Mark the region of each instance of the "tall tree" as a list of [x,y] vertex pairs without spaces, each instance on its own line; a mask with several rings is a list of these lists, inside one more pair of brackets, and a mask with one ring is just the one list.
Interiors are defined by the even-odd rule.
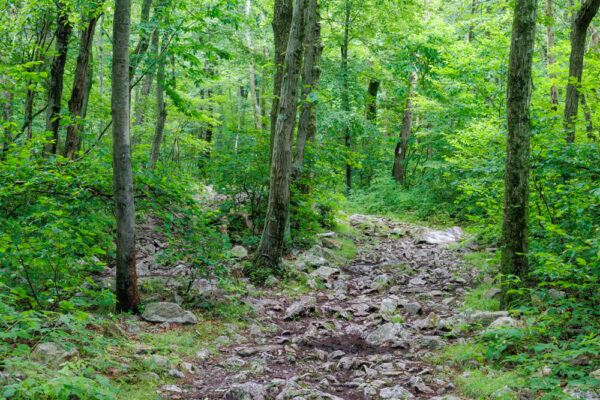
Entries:
[[[341,47],[341,58],[342,98],[342,110],[348,115],[350,111],[349,84],[348,57],[350,18],[351,5],[349,0],[345,0],[345,12],[343,28],[344,32]],[[350,126],[347,117],[344,129],[344,142],[347,150],[349,153],[351,146]],[[346,162],[345,168],[346,172],[346,187],[347,191],[350,191],[352,186],[352,168],[349,162]]]
[[280,98],[284,69],[285,58],[293,15],[293,0],[274,0],[274,11],[272,25],[274,41],[274,54],[275,74],[273,80],[273,94],[271,110],[271,122],[269,163],[271,163],[276,129],[276,125],[279,109]]
[[[306,143],[314,141],[316,135],[317,123],[316,114],[315,97],[321,71],[319,66],[319,62],[323,49],[323,44],[321,40],[321,26],[317,0],[309,0],[307,13],[304,58],[301,79],[301,97],[300,115],[298,125],[294,155],[293,170],[293,179],[299,186],[301,178],[304,162]],[[304,192],[308,190],[308,185],[301,185]]]
[[133,179],[130,150],[129,103],[130,99],[129,48],[131,12],[131,0],[115,0],[113,31],[113,55],[111,112],[113,120],[113,176],[115,211],[117,231],[116,246],[117,250],[116,259],[116,281],[117,311],[138,313],[140,302],[137,286],[136,257],[135,250],[135,210],[133,192]]
[[[90,88],[85,85],[88,76],[87,72],[90,67],[90,55],[92,48],[96,24],[100,17],[102,3],[96,3],[95,7],[91,10],[84,29],[81,33],[79,52],[77,59],[75,74],[72,88],[71,97],[68,104],[72,122],[68,127],[65,141],[64,156],[71,160],[77,150],[78,152],[80,145],[80,133],[82,112],[85,98],[89,93]],[[85,92],[86,88],[88,92],[86,96]]]
[[564,128],[566,132],[566,139],[567,143],[574,143],[575,139],[575,125],[577,117],[579,100],[579,93],[583,69],[583,60],[585,51],[586,39],[588,28],[592,20],[596,14],[600,6],[600,0],[586,0],[577,11],[572,15],[571,24],[571,33],[570,37],[571,49],[569,64],[569,80],[567,86],[564,113]]
[[392,174],[395,181],[396,181],[403,185],[405,184],[406,175],[405,162],[408,149],[408,143],[409,141],[413,123],[413,100],[414,94],[417,84],[418,77],[417,72],[413,72],[410,77],[409,84],[409,89],[401,125],[400,138],[396,145],[394,155],[394,162]]
[[166,78],[165,73],[165,59],[164,55],[160,55],[158,59],[156,93],[157,119],[156,117],[155,131],[149,161],[149,169],[153,170],[160,154],[160,146],[162,142],[165,123],[166,121],[166,108],[164,98],[164,87]]
[[527,253],[528,249],[529,170],[530,138],[530,104],[532,84],[532,63],[534,50],[537,8],[537,0],[517,0],[514,11],[511,46],[508,69],[507,88],[507,154],[506,158],[504,203],[502,233],[502,250],[501,271],[505,279],[501,301],[503,307],[507,306],[517,297],[510,290],[515,287],[507,276],[518,276],[523,283],[528,281],[529,270]]
[[250,54],[249,69],[249,75],[251,98],[253,106],[253,111],[255,128],[259,131],[262,131],[263,122],[261,115],[261,110],[256,87],[256,76],[254,62],[254,56],[250,30],[250,22],[251,0],[246,0],[245,5],[245,13],[247,25],[245,32],[246,45]]
[[305,32],[304,27],[305,15],[304,11],[307,7],[307,0],[296,0],[294,7],[292,23],[285,57],[284,68],[285,73],[281,88],[280,99],[275,130],[272,159],[270,167],[270,176],[269,195],[264,227],[260,244],[254,256],[253,265],[255,271],[261,269],[263,278],[269,272],[276,272],[281,271],[281,259],[283,248],[284,237],[289,215],[290,197],[290,184],[292,159],[291,144],[296,121],[298,94],[298,82],[300,73]]
[[48,143],[44,144],[44,152],[56,154],[58,148],[61,104],[63,88],[64,71],[67,57],[69,39],[72,31],[72,26],[69,20],[69,16],[67,4],[64,0],[58,0],[57,5],[57,25],[55,35],[55,46],[56,54],[53,59],[50,74],[50,81],[48,91],[48,104],[45,130],[47,134]]
[[[550,70],[555,62],[553,53],[554,41],[553,16],[553,0],[546,0],[545,2],[547,23],[546,32],[546,44],[547,66]],[[556,111],[558,104],[558,89],[555,83],[553,82],[550,89],[550,103],[553,110]],[[551,80],[556,80],[556,74],[550,71],[548,75]]]

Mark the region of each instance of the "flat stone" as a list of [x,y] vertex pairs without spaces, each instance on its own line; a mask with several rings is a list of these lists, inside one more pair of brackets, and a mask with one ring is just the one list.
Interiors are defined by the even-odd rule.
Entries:
[[33,350],[30,357],[34,361],[44,365],[56,367],[65,362],[73,359],[79,356],[77,349],[65,350],[57,343],[51,342],[37,344]]
[[239,245],[235,245],[230,251],[231,256],[238,259],[246,258],[248,255],[248,250],[244,247]]
[[296,317],[304,316],[315,310],[315,305],[317,301],[315,297],[305,297],[298,301],[292,304],[286,309],[286,313],[283,319],[292,319]]
[[239,384],[233,384],[225,394],[224,397],[225,400],[264,400],[266,397],[266,391],[264,386],[257,383],[251,382]]
[[497,319],[501,317],[508,317],[509,313],[506,311],[477,311],[468,316],[467,321],[472,324],[479,324],[486,327]]
[[337,273],[339,273],[339,269],[332,268],[327,266],[321,266],[316,270],[311,273],[311,275],[323,281],[327,281],[333,275]]
[[192,312],[183,310],[180,306],[174,303],[160,302],[158,303],[151,303],[146,306],[142,318],[149,322],[160,323],[192,324],[197,323],[197,318]]
[[397,400],[406,399],[411,399],[415,397],[406,389],[400,385],[396,385],[396,386],[389,388],[390,387],[381,389],[380,393],[380,397],[383,399]]
[[496,319],[489,325],[488,329],[496,329],[504,327],[517,327],[518,325],[517,321],[514,319],[510,317],[500,317]]
[[367,335],[366,340],[369,344],[374,345],[381,345],[387,342],[394,342],[400,339],[406,339],[410,336],[408,333],[400,323],[387,323],[382,325],[374,331]]
[[431,231],[424,234],[420,237],[417,243],[435,244],[447,244],[451,243],[456,242],[461,238],[463,234],[462,230],[458,227],[453,227],[443,231]]

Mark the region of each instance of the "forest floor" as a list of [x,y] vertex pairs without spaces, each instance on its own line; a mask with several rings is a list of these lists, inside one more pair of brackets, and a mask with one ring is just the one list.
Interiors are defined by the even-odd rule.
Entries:
[[251,289],[237,299],[247,306],[234,323],[221,324],[205,319],[190,328],[172,324],[153,325],[140,322],[141,329],[154,330],[169,339],[152,341],[167,345],[158,355],[152,347],[141,348],[150,356],[144,356],[166,380],[155,374],[154,390],[166,399],[363,399],[442,398],[456,392],[453,380],[456,360],[445,360],[441,353],[454,343],[462,343],[470,333],[469,324],[476,324],[480,327],[508,315],[502,312],[465,310],[463,301],[468,289],[482,272],[464,260],[473,249],[470,241],[458,242],[458,230],[433,231],[423,227],[380,217],[355,214],[342,223],[338,232],[322,237],[322,243],[288,261],[293,275],[269,288]]

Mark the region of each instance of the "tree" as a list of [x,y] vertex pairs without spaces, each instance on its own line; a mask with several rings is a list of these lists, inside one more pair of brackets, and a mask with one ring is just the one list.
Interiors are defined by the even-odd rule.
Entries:
[[600,6],[600,0],[586,0],[581,6],[577,12],[572,15],[570,40],[571,44],[571,50],[569,62],[569,80],[567,84],[564,112],[564,127],[566,134],[566,139],[567,143],[574,143],[575,139],[575,125],[577,117],[579,100],[579,93],[583,69],[583,62],[588,28],[592,20],[596,14]]
[[72,29],[69,19],[67,4],[62,0],[57,1],[57,26],[55,34],[55,46],[56,54],[51,65],[49,89],[48,90],[48,104],[46,120],[46,129],[48,142],[44,146],[44,152],[49,153],[56,154],[58,148],[61,104],[63,88],[64,71],[67,58],[68,44]]
[[528,281],[529,269],[527,253],[528,249],[529,168],[530,140],[530,116],[529,112],[532,86],[532,65],[534,49],[537,11],[537,0],[517,0],[514,11],[512,34],[507,83],[507,138],[504,195],[504,202],[502,232],[502,252],[501,271],[505,279],[501,302],[502,307],[508,306],[517,296],[510,290],[516,287],[510,283],[510,276],[517,276],[523,283]]
[[409,82],[409,90],[407,96],[406,104],[403,115],[400,133],[400,139],[396,145],[394,155],[394,164],[392,173],[394,180],[404,185],[406,176],[405,165],[406,154],[408,150],[408,143],[412,129],[413,119],[413,98],[417,83],[418,76],[416,72],[412,72]]
[[[548,23],[546,30],[546,47],[547,65],[549,69],[553,66],[554,62],[555,62],[553,53],[552,53],[554,45],[554,32],[552,24],[553,18],[553,0],[546,0],[545,2],[547,23]],[[550,90],[550,103],[553,110],[556,111],[558,103],[558,89],[555,83],[552,83]],[[556,74],[551,71],[548,75],[551,80],[556,79]]]
[[64,152],[64,156],[69,159],[73,158],[75,152],[79,150],[80,144],[80,132],[82,114],[85,114],[84,105],[91,89],[91,81],[88,73],[91,51],[96,24],[100,17],[102,3],[98,3],[90,12],[85,28],[81,33],[80,44],[71,96],[68,104],[70,114],[73,120],[67,129]]
[[[349,83],[348,58],[349,34],[350,24],[350,14],[351,8],[349,0],[345,0],[345,12],[343,28],[344,32],[343,39],[340,49],[341,53],[341,61],[342,95],[342,109],[346,114],[350,113]],[[350,151],[351,145],[351,141],[350,128],[348,119],[348,115],[346,115],[346,120],[344,130],[344,141],[347,151]],[[345,171],[346,169],[346,190],[349,192],[352,186],[352,167],[349,162],[346,162]]]
[[286,227],[289,218],[291,165],[292,158],[291,145],[296,119],[298,96],[298,81],[300,73],[303,50],[305,11],[307,4],[307,0],[296,0],[293,13],[292,24],[285,56],[284,69],[285,73],[283,78],[278,106],[270,174],[269,195],[264,227],[260,243],[253,260],[253,268],[257,279],[262,280],[271,272],[278,273],[282,270],[280,266]]
[[285,58],[293,15],[293,0],[275,0],[274,5],[274,11],[272,25],[274,41],[274,64],[276,69],[273,79],[273,95],[271,111],[270,149],[269,152],[269,165],[271,164],[276,128],[276,123],[278,115],[280,98],[284,69]]
[[318,84],[320,76],[321,70],[318,64],[323,50],[323,44],[321,40],[321,29],[317,4],[317,0],[309,0],[308,11],[308,15],[306,23],[306,37],[301,82],[301,99],[300,114],[297,132],[293,166],[293,179],[305,192],[310,186],[301,184],[301,178],[304,162],[306,143],[315,141],[317,125],[315,104]]
[[117,231],[116,246],[117,250],[116,261],[116,285],[117,311],[137,313],[140,303],[139,295],[137,289],[137,280],[135,246],[135,210],[133,192],[133,179],[130,150],[129,111],[130,92],[129,55],[130,22],[131,16],[131,0],[116,0],[115,4],[113,30],[113,55],[111,112],[113,120],[113,177],[115,212]]

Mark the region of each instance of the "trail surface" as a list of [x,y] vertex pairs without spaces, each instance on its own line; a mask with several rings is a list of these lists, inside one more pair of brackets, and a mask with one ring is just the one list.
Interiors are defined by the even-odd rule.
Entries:
[[[163,396],[172,399],[396,399],[410,398],[429,399],[451,393],[454,388],[441,372],[441,367],[428,364],[426,354],[439,350],[453,340],[449,334],[458,320],[460,300],[475,273],[461,262],[465,247],[447,248],[445,244],[429,244],[419,240],[427,229],[372,216],[354,215],[348,221],[364,233],[353,238],[358,248],[355,259],[339,266],[333,252],[324,247],[318,246],[297,257],[291,266],[309,275],[308,283],[315,289],[303,294],[283,294],[277,288],[266,290],[262,296],[244,298],[257,312],[249,329],[228,343],[224,340],[217,356],[200,351],[194,363],[194,374],[188,374],[178,387],[182,392],[164,392]],[[428,237],[429,242],[452,240],[453,230]]]

